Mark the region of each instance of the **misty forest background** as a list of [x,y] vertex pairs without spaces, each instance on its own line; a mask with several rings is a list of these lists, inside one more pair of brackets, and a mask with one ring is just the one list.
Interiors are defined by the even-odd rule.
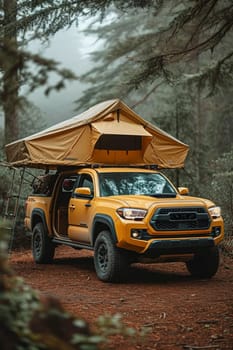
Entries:
[[[115,0],[88,1],[46,0],[2,0],[0,6],[0,113],[5,121],[0,130],[0,160],[5,161],[4,146],[5,144],[43,129],[61,120],[55,116],[47,117],[32,98],[36,91],[43,90],[45,103],[55,96],[67,96],[69,87],[81,86],[81,92],[74,93],[73,115],[64,114],[64,120],[71,117],[99,102],[109,99],[120,98],[140,115],[190,146],[189,154],[184,169],[165,171],[177,186],[189,186],[190,194],[210,198],[222,207],[226,230],[226,241],[232,246],[233,226],[233,71],[233,0],[166,0],[131,1]],[[77,56],[78,75],[75,65],[64,66],[56,60],[56,56],[49,58],[41,54],[32,44],[49,46],[55,35],[63,31],[68,42],[70,31],[82,32],[82,40],[92,43],[84,57]],[[6,167],[0,167],[0,214],[4,215],[4,200],[10,187],[11,173]],[[64,51],[65,42],[60,42],[60,50]],[[77,40],[75,44],[79,48],[83,44]],[[88,70],[83,64],[88,59]],[[69,49],[65,54],[69,55]]]
[[[0,0],[0,122],[0,157],[0,218],[6,212],[5,202],[11,186],[12,171],[2,165],[6,162],[3,145],[43,129],[57,122],[71,117],[105,99],[120,98],[144,118],[191,146],[185,169],[165,170],[177,185],[189,187],[191,194],[209,198],[222,207],[226,231],[222,251],[232,256],[233,250],[233,102],[233,0],[39,0]],[[108,338],[115,334],[135,336],[135,331],[124,326],[118,316],[101,317],[93,333],[86,322],[62,310],[58,302],[52,299],[41,300],[39,294],[14,275],[7,262],[9,246],[8,231],[0,219],[0,340],[2,349],[46,350],[59,349],[88,349],[92,350],[108,348]],[[30,190],[29,184],[24,185],[14,240],[21,248],[26,238],[23,228],[24,200]],[[64,66],[57,59],[56,53],[51,50],[49,55],[43,55],[41,49],[44,45],[49,48],[55,38],[59,38],[61,32],[60,50],[70,63]],[[57,106],[62,106],[57,113],[49,113]],[[34,178],[29,175],[29,183]],[[74,104],[70,103],[73,96]]]

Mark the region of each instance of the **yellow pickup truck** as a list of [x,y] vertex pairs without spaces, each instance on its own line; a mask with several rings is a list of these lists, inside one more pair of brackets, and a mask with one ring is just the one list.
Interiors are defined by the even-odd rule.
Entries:
[[219,263],[219,255],[218,246],[224,236],[224,226],[219,207],[209,200],[189,196],[187,188],[176,188],[158,169],[172,169],[183,168],[189,147],[185,144],[141,117],[118,98],[97,104],[80,114],[37,133],[6,145],[7,161],[14,167],[31,167],[43,169],[46,173],[34,183],[34,193],[27,198],[25,224],[28,230],[32,232],[32,247],[34,259],[38,263],[49,263],[52,259],[57,245],[64,244],[79,249],[83,248],[93,250],[95,267],[98,278],[104,282],[118,281],[127,275],[127,267],[134,262],[149,263],[183,260],[192,275],[207,278],[211,277],[216,273]]
[[32,233],[32,251],[36,263],[48,263],[52,261],[56,246],[62,244],[81,249],[89,249],[94,251],[94,262],[96,273],[99,279],[105,282],[119,281],[127,275],[129,265],[136,262],[144,263],[182,261],[186,264],[188,270],[194,277],[209,278],[216,274],[219,264],[219,254],[218,245],[222,241],[224,233],[224,226],[219,207],[209,200],[188,196],[188,188],[176,188],[162,173],[155,170],[142,167],[101,167],[97,166],[73,169],[46,175],[40,178],[39,183],[34,184],[34,193],[27,198],[25,224]]

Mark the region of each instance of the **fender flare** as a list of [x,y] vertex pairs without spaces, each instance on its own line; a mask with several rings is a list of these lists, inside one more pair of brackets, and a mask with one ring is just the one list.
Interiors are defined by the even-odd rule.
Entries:
[[97,225],[101,225],[102,224],[108,227],[110,232],[110,234],[114,242],[115,243],[119,242],[118,241],[114,223],[113,219],[109,216],[105,214],[96,214],[93,221],[91,233],[91,245],[94,246],[95,241],[97,237],[96,229]]
[[[48,233],[48,228],[44,211],[43,210],[39,208],[35,208],[35,210],[34,208],[31,214],[31,230],[32,232],[34,227],[38,222],[42,222],[47,233]],[[39,217],[41,220],[36,219]]]

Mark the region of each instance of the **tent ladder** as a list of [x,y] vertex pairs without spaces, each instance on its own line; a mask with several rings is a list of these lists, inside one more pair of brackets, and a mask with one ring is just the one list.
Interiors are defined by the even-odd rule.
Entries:
[[21,195],[23,182],[24,178],[25,168],[22,168],[22,170],[20,170],[20,177],[19,182],[17,181],[16,176],[17,169],[13,167],[9,169],[13,171],[10,187],[6,197],[4,206],[5,208],[3,216],[3,221],[9,223],[10,227],[7,228],[9,229],[11,233],[10,238],[8,252],[10,253],[12,249],[14,237],[17,218],[19,207],[19,202]]

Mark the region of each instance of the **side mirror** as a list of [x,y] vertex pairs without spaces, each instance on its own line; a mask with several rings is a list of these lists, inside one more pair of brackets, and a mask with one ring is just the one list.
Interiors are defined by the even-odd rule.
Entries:
[[178,187],[178,191],[180,195],[188,195],[189,193],[189,189],[186,187]]
[[88,198],[92,198],[93,196],[91,192],[91,189],[88,187],[79,187],[75,189],[74,194],[80,197]]

